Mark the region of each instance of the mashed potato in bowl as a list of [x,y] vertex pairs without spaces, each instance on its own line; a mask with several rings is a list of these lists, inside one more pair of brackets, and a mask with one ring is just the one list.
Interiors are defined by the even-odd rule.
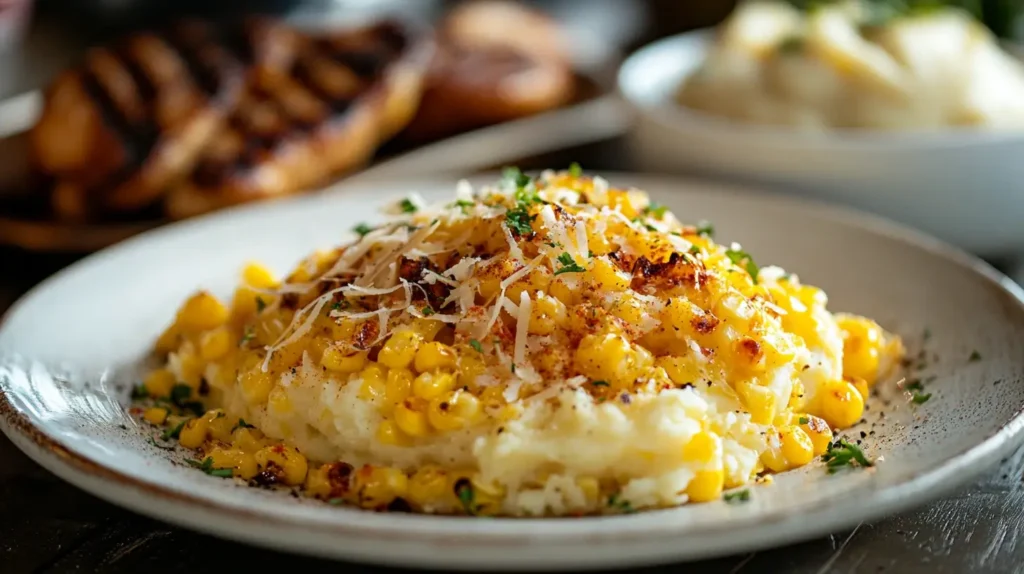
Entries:
[[1002,50],[991,32],[965,12],[950,7],[898,14],[880,11],[887,3],[853,0],[822,5],[805,13],[781,1],[752,1],[741,5],[721,28],[705,62],[684,84],[677,95],[679,104],[711,114],[751,123],[794,126],[807,129],[840,128],[914,129],[962,126],[1014,129],[1024,128],[1024,64]]
[[186,301],[155,347],[166,363],[146,378],[143,391],[158,402],[143,415],[199,455],[194,464],[211,475],[299,487],[307,496],[369,508],[482,515],[541,516],[623,512],[713,500],[764,475],[806,465],[829,448],[833,431],[858,422],[869,387],[892,368],[903,353],[900,340],[867,318],[829,312],[825,293],[774,267],[759,267],[739,245],[717,245],[709,224],[685,225],[639,190],[616,189],[575,169],[531,178],[512,170],[497,184],[477,190],[461,183],[451,201],[429,206],[414,196],[393,207],[402,215],[378,227],[358,226],[358,241],[309,256],[281,282],[257,263],[247,266],[230,306],[201,291]]

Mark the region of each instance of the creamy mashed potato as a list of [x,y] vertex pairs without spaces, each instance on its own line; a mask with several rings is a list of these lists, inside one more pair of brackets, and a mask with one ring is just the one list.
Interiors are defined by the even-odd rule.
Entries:
[[786,3],[774,1],[752,1],[741,5],[723,25],[704,63],[682,86],[677,99],[684,106],[746,122],[794,126],[809,129],[838,127],[889,129],[936,128],[946,126],[974,126],[1015,129],[1024,127],[1024,65],[1002,50],[991,32],[965,12],[953,8],[935,9],[878,20],[878,4],[855,0],[822,6],[804,13]]
[[[301,486],[309,496],[373,508],[400,508],[423,512],[517,515],[557,515],[627,511],[714,500],[764,474],[803,466],[826,451],[834,430],[859,421],[869,387],[901,357],[900,341],[867,318],[829,313],[825,293],[774,267],[760,268],[739,245],[716,245],[709,225],[685,225],[639,190],[618,189],[575,172],[542,174],[536,181],[512,171],[497,185],[475,190],[462,183],[451,200],[431,206],[412,196],[394,207],[403,216],[376,228],[360,226],[358,241],[308,257],[282,283],[257,264],[248,267],[229,307],[203,291],[188,300],[156,344],[168,363],[145,380],[146,391],[153,397],[200,398],[211,412],[166,420],[184,447],[197,449],[203,470],[257,482]],[[170,413],[146,413],[163,423]]]

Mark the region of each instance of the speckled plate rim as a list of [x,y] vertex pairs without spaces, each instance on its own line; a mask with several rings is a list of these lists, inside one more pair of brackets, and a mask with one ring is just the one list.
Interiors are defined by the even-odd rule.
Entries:
[[[761,513],[757,520],[739,527],[711,528],[699,535],[701,543],[683,552],[670,543],[676,536],[670,509],[624,516],[576,519],[530,519],[474,521],[468,530],[466,518],[401,515],[396,523],[384,515],[366,514],[365,523],[327,523],[266,514],[255,508],[241,508],[149,483],[80,455],[40,429],[0,391],[0,429],[33,460],[66,481],[108,501],[152,517],[214,535],[267,547],[327,557],[387,564],[453,569],[565,569],[627,567],[704,558],[801,541],[920,505],[972,481],[1017,447],[1024,438],[1024,405],[1008,421],[977,444],[949,455],[940,465],[920,473],[909,473],[893,486],[872,489],[872,499],[837,498],[825,506],[794,512]],[[1024,313],[1024,289],[982,261],[941,241],[878,217],[814,201],[799,200],[748,188],[669,176],[604,173],[610,179],[646,188],[699,187],[749,201],[772,201],[814,217],[839,222],[903,242],[947,261],[964,272],[973,274],[1014,306],[1015,312]],[[44,288],[101,256],[192,227],[215,225],[218,219],[250,216],[277,208],[273,204],[240,207],[160,228],[86,258],[46,280],[35,289]],[[16,313],[32,291],[10,307],[5,317]],[[343,192],[370,186],[341,185],[331,192]],[[317,202],[317,196],[295,198],[289,202]],[[343,536],[346,544],[333,546],[326,541]],[[441,182],[414,181],[418,189]],[[404,180],[388,180],[397,185]]]

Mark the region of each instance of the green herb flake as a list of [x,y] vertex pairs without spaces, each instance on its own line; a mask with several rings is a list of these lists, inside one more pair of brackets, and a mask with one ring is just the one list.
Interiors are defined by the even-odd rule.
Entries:
[[431,306],[425,306],[421,311],[424,316],[430,316],[434,314],[435,313]]
[[348,309],[351,305],[348,300],[343,300],[338,302],[334,302],[331,306],[331,310],[339,311]]
[[563,265],[552,274],[556,276],[564,273],[577,272],[585,272],[584,268],[577,264],[570,254],[566,253],[563,253],[556,259]]
[[239,346],[245,346],[247,343],[255,338],[255,332],[252,326],[247,326],[244,331],[242,336],[239,341]]
[[213,461],[211,457],[208,457],[201,462],[193,460],[187,460],[186,462],[190,465],[202,471],[208,475],[223,478],[229,478],[233,476],[233,471],[230,469],[219,469],[213,468]]
[[267,305],[265,301],[261,297],[257,296],[255,299],[255,302],[257,313],[261,313],[265,309]]
[[173,427],[170,427],[162,433],[161,438],[164,441],[168,441],[174,439],[178,439],[181,431],[185,425],[187,421],[182,421]]
[[608,387],[609,383],[605,381],[601,380],[597,380],[599,381],[593,381],[590,383],[594,386],[599,386]]
[[466,512],[471,515],[476,514],[477,510],[475,503],[475,494],[472,483],[469,479],[463,478],[455,482],[454,489],[455,493]]
[[968,362],[976,362],[981,360],[982,358],[980,353],[976,350],[974,350],[971,354],[968,359]]
[[667,211],[667,206],[662,205],[656,202],[652,202],[642,211],[647,215],[653,216],[654,218],[659,219],[663,218]]
[[170,399],[172,403],[179,406],[187,401],[192,396],[192,389],[190,386],[179,383],[173,386],[170,393]]
[[335,497],[337,498],[332,498],[328,500],[327,501],[328,504],[333,505],[335,506],[344,504],[344,499],[339,497]]
[[712,223],[706,220],[698,221],[697,230],[697,235],[710,238],[714,236],[714,227]]
[[609,496],[607,504],[609,507],[624,513],[632,513],[636,511],[628,500],[620,499],[620,495],[617,493]]
[[237,424],[232,428],[232,432],[239,429],[245,429],[256,428],[255,426],[247,423],[244,419],[240,418]]
[[144,384],[140,384],[133,387],[131,391],[131,398],[133,401],[138,400],[149,398],[149,393]]
[[932,394],[930,393],[925,394],[914,391],[912,395],[912,402],[915,404],[922,404],[926,402],[931,398]]
[[474,339],[470,339],[469,343],[472,348],[481,353],[483,352],[483,349],[481,344],[478,340]]
[[520,236],[528,236],[533,234],[532,222],[536,219],[536,215],[530,215],[526,205],[518,205],[516,208],[508,210],[505,215],[506,223],[510,229]]
[[573,177],[578,177],[582,176],[583,171],[579,163],[573,161],[568,168],[568,174]]
[[354,227],[352,231],[362,237],[373,231],[373,228],[368,225],[367,223],[363,222]]
[[829,444],[827,451],[821,458],[825,462],[829,474],[833,474],[846,467],[855,467],[859,466],[865,468],[873,466],[873,462],[867,458],[859,447],[850,443],[844,439],[840,439],[838,442]]
[[148,441],[151,445],[157,448],[163,450],[168,451],[175,450],[173,445],[167,446],[169,445],[162,445],[154,440],[151,436]]
[[404,213],[414,213],[419,210],[415,203],[409,198],[404,198],[399,204],[400,209]]
[[750,499],[750,492],[748,488],[743,490],[724,494],[723,496],[723,500],[728,503],[733,504],[748,502]]
[[530,177],[522,173],[520,169],[516,167],[505,167],[502,172],[502,178],[506,181],[512,184],[517,188],[523,188],[531,183]]
[[808,417],[805,416],[801,416],[798,421],[801,425],[807,424],[810,422],[809,421]]
[[731,248],[726,251],[726,255],[733,264],[743,267],[748,273],[755,284],[757,284],[757,280],[759,269],[751,256],[746,252],[740,249],[735,249]]
[[689,254],[694,255],[700,255],[701,251],[701,250],[698,246],[694,245],[692,245],[688,251]]

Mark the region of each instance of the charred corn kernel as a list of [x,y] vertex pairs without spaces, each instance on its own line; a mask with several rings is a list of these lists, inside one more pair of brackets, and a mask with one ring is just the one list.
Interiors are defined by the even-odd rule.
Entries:
[[821,393],[819,406],[820,414],[831,427],[840,429],[852,426],[861,418],[864,408],[864,400],[860,393],[855,386],[845,381],[837,380],[826,383]]
[[700,366],[691,358],[668,356],[658,358],[655,362],[656,366],[663,368],[672,382],[678,385],[695,384],[700,381],[703,377]]
[[824,420],[818,417],[810,415],[800,415],[797,419],[801,428],[808,436],[812,443],[814,455],[819,456],[826,452],[833,437],[832,431]]
[[714,436],[706,432],[698,432],[683,446],[683,460],[687,462],[705,463],[709,462],[713,459],[718,447],[718,441]]
[[328,474],[330,469],[330,465],[322,465],[316,468],[310,468],[307,474],[304,491],[307,496],[319,498],[326,498],[330,496],[332,488]]
[[454,367],[456,363],[456,355],[453,349],[447,345],[437,342],[429,342],[420,345],[415,355],[414,366],[418,372],[423,373],[440,369],[450,369]]
[[294,408],[292,402],[284,388],[280,386],[275,386],[268,396],[267,408],[269,412],[279,416],[286,415],[292,412]]
[[238,427],[233,430],[231,438],[231,444],[236,448],[244,452],[253,453],[266,446],[262,432],[256,429]]
[[703,470],[697,471],[694,477],[687,486],[686,493],[691,502],[706,502],[715,500],[721,497],[724,485],[724,472],[720,469],[713,470]]
[[266,402],[273,387],[273,380],[270,374],[262,371],[259,366],[243,373],[239,379],[240,388],[246,400],[250,404],[261,404]]
[[200,356],[207,361],[213,361],[221,358],[229,352],[233,341],[231,334],[227,329],[222,327],[206,333],[202,336],[200,344]]
[[162,425],[165,421],[167,419],[168,413],[167,409],[156,407],[152,407],[144,410],[143,418],[148,422],[155,425]]
[[402,432],[412,437],[421,437],[426,435],[429,431],[427,417],[424,413],[414,407],[408,400],[395,407],[393,414],[395,423]]
[[278,473],[279,477],[286,485],[293,486],[301,484],[305,481],[308,468],[306,457],[293,448],[285,445],[273,445],[261,449],[255,453],[255,461],[261,471],[269,471]]
[[147,392],[150,396],[160,398],[169,396],[173,387],[176,383],[176,377],[170,370],[164,369],[157,369],[148,374],[144,381],[144,386]]
[[179,434],[179,443],[186,448],[199,448],[206,440],[209,421],[204,418],[196,418],[188,421],[182,428]]
[[837,315],[837,322],[843,333],[844,342],[843,349],[843,365],[844,375],[860,378],[871,384],[876,378],[879,370],[881,348],[883,344],[883,331],[875,322],[865,318]]
[[385,386],[385,407],[392,408],[403,401],[410,396],[412,388],[412,383],[414,378],[412,372],[407,369],[401,368],[391,369],[387,372]]
[[800,427],[788,425],[780,429],[781,452],[788,464],[789,468],[794,468],[808,464],[814,458],[814,446],[811,439]]
[[546,335],[550,334],[558,327],[564,324],[567,316],[566,307],[561,301],[552,296],[544,294],[539,294],[532,304],[528,332],[532,334]]
[[594,380],[604,380],[614,387],[621,389],[630,386],[642,372],[654,362],[649,351],[641,347],[634,348],[623,336],[612,333],[587,335],[581,341],[575,355],[576,366],[583,374]]
[[434,339],[444,326],[444,324],[440,321],[429,319],[418,318],[413,321],[412,326],[413,330],[419,334],[424,341],[433,341]]
[[385,419],[378,426],[376,434],[377,440],[383,444],[392,445],[400,445],[404,443],[404,438],[402,435],[401,430],[393,420]]
[[208,292],[199,292],[188,299],[179,311],[176,322],[186,331],[203,331],[215,328],[225,323],[229,315],[229,310],[218,299]]
[[431,465],[426,465],[420,467],[409,479],[407,489],[408,501],[420,509],[431,509],[450,502],[451,496],[448,491],[449,481],[447,474],[438,467]]
[[397,498],[407,496],[408,488],[408,476],[401,470],[389,467],[372,467],[371,472],[364,472],[362,468],[356,475],[356,486],[360,499],[360,504],[367,508],[374,508],[387,505]]
[[323,352],[321,359],[321,364],[329,370],[341,373],[351,373],[359,371],[364,367],[367,361],[367,352],[360,352],[348,353],[336,346],[328,346]]
[[415,378],[412,385],[412,394],[422,399],[430,400],[442,395],[454,388],[455,384],[455,377],[449,373],[436,373],[424,372]]
[[474,395],[461,391],[446,393],[433,399],[426,410],[429,423],[436,429],[440,431],[449,431],[463,428],[472,422],[480,412],[480,402]]
[[260,289],[270,289],[277,286],[277,281],[272,273],[268,268],[256,263],[249,263],[244,267],[242,275],[243,282],[248,285]]
[[409,367],[414,360],[421,341],[421,335],[410,329],[395,332],[382,347],[378,356],[378,362],[392,369],[403,369]]
[[586,272],[586,279],[591,287],[605,293],[609,291],[618,292],[624,291],[630,287],[631,277],[627,274],[618,270],[618,268],[606,257],[595,257],[591,269]]
[[776,409],[776,397],[770,388],[761,386],[752,381],[744,381],[736,385],[736,390],[751,416],[751,420],[757,424],[769,424],[774,417]]

